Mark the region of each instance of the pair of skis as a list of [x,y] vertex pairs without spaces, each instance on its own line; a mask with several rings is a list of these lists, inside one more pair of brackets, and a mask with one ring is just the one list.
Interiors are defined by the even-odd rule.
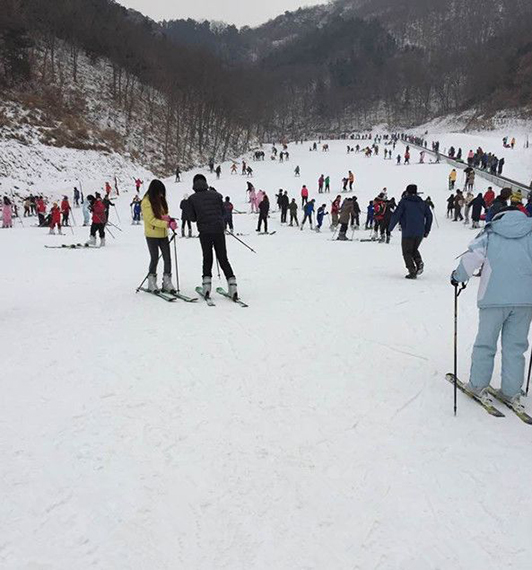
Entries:
[[[224,297],[239,305],[243,308],[248,308],[249,306],[241,300],[237,298],[235,299],[232,298],[227,291],[220,287],[219,286],[216,290],[217,293]],[[196,292],[199,296],[205,300],[208,306],[213,307],[217,305],[215,303],[210,296],[204,296],[202,287],[197,287]]]
[[87,244],[81,244],[77,243],[79,244],[65,244],[58,246],[53,246],[45,245],[44,247],[48,249],[97,249],[100,247],[98,246],[94,246]]
[[[496,407],[491,403],[484,402],[474,393],[467,389],[466,385],[460,380],[456,378],[457,388],[463,393],[482,407],[491,415],[495,417],[505,417],[505,415]],[[490,386],[488,390],[491,396],[515,413],[515,415],[525,423],[532,426],[532,416],[523,411],[516,410],[501,396],[499,392]],[[446,375],[446,379],[452,384],[454,384],[455,380],[454,374],[450,373]]]
[[199,300],[198,299],[189,297],[178,292],[164,292],[160,290],[155,291],[151,291],[145,288],[141,288],[138,290],[147,293],[157,297],[165,301],[172,303],[178,300],[181,300],[188,303],[193,303]]

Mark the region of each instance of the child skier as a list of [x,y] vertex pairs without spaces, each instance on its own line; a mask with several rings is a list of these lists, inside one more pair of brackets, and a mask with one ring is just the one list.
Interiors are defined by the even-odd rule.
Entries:
[[132,212],[132,225],[140,225],[141,217],[141,203],[139,198],[136,194],[131,204]]
[[365,227],[366,230],[371,229],[373,229],[374,221],[374,205],[373,201],[370,201],[368,206],[367,209],[367,216],[366,220]]
[[290,217],[290,221],[289,226],[293,226],[295,221],[295,225],[299,227],[298,218],[297,216],[298,206],[296,201],[294,197],[289,205]]
[[234,207],[230,200],[230,197],[226,197],[224,204],[224,222],[225,230],[229,229],[230,232],[233,232],[234,229],[233,224],[233,211]]
[[312,230],[313,225],[312,218],[314,211],[315,204],[315,200],[313,199],[305,205],[304,210],[304,215],[302,223],[300,227],[301,230],[303,230],[306,221],[309,220],[310,227]]
[[316,231],[319,233],[323,224],[324,217],[329,214],[326,211],[326,204],[323,204],[322,206],[318,208],[317,214],[316,216],[317,224]]
[[54,202],[50,212],[51,216],[50,229],[49,234],[55,234],[55,227],[57,226],[59,235],[62,235],[61,226],[61,212],[57,203]]
[[104,247],[106,243],[105,238],[105,226],[107,222],[107,219],[105,211],[105,206],[99,193],[96,193],[95,196],[88,196],[87,199],[89,202],[89,207],[92,214],[92,223],[90,231],[90,237],[87,244],[94,247],[96,244],[96,235],[98,232],[101,243],[101,247]]

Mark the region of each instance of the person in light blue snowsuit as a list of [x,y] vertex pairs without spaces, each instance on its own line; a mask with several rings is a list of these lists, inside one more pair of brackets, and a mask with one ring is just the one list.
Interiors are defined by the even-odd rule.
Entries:
[[88,196],[83,202],[82,206],[83,220],[84,218],[83,226],[90,226],[91,224],[90,199],[93,196]]
[[502,334],[502,380],[500,394],[514,409],[523,409],[520,399],[521,389],[524,381],[525,365],[524,353],[528,350],[528,338],[532,315],[532,220],[516,208],[507,208],[497,215],[470,245],[467,253],[463,255],[458,267],[451,276],[451,283],[455,285],[467,282],[478,268],[483,267],[478,296],[479,318],[479,332],[473,348],[469,388],[483,399],[489,399],[487,388],[491,382],[498,339]]

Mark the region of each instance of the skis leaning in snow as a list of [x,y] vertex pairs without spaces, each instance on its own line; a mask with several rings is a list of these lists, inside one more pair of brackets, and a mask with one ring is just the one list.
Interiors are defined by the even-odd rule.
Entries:
[[[457,379],[457,388],[470,398],[481,406],[491,415],[497,417],[505,417],[505,415],[501,412],[492,404],[486,403],[481,400],[478,396],[466,388],[465,384],[461,380]],[[452,384],[454,384],[455,378],[454,374],[450,373],[446,375],[446,379]]]
[[199,296],[205,300],[208,306],[212,307],[216,306],[214,302],[209,295],[207,297],[203,294],[203,290],[202,287],[196,287],[196,292]]
[[525,423],[532,426],[532,417],[524,411],[519,411],[513,408],[511,404],[507,401],[500,395],[499,391],[489,386],[488,391],[491,395],[506,406],[511,410]]
[[248,308],[250,306],[245,303],[239,299],[234,299],[230,296],[228,292],[223,289],[223,288],[220,287],[216,289],[217,293],[229,299],[244,308]]
[[90,248],[94,249],[98,249],[100,247],[98,246],[92,246],[88,244],[62,244],[64,245],[56,246],[52,246],[46,245],[43,247],[50,249],[90,249]]

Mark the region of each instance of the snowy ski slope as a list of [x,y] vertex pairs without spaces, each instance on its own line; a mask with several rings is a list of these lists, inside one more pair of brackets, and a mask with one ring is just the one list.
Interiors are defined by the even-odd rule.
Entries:
[[[345,142],[332,142],[330,153],[308,153],[308,145],[290,146],[291,162],[254,163],[254,184],[272,196],[281,187],[297,198],[304,182],[316,199],[319,174],[331,175],[332,192],[316,201],[329,204],[341,188],[340,179],[352,168],[356,177],[355,192],[363,208],[384,187],[396,198],[412,181],[436,202],[438,225],[422,246],[427,272],[416,282],[405,281],[398,230],[389,244],[331,241],[331,233],[281,227],[277,212],[270,217],[275,236],[255,236],[256,216],[235,215],[236,230],[257,252],[256,256],[228,237],[229,251],[248,310],[219,297],[215,308],[178,302],[173,305],[135,291],[146,272],[148,259],[142,228],[127,223],[132,190],[117,200],[123,230],[101,250],[52,250],[43,245],[85,241],[87,230],[81,227],[61,238],[34,227],[0,232],[1,400],[0,407],[0,568],[7,570],[155,569],[160,570],[355,570],[524,570],[532,566],[532,509],[530,488],[532,430],[513,416],[496,420],[459,394],[459,416],[453,417],[452,388],[443,377],[452,367],[453,291],[448,281],[451,269],[476,233],[444,218],[449,166],[424,164],[398,167],[380,157],[347,156]],[[460,302],[460,376],[466,379],[477,324],[476,283],[471,283]],[[201,257],[199,240],[178,239],[181,289],[190,295],[201,280]],[[227,163],[221,180],[208,179],[240,209],[247,212],[244,177],[230,175]],[[189,191],[194,170],[179,184],[168,181],[171,210],[177,216],[180,198]],[[302,167],[301,179],[292,174],[297,163]]]

